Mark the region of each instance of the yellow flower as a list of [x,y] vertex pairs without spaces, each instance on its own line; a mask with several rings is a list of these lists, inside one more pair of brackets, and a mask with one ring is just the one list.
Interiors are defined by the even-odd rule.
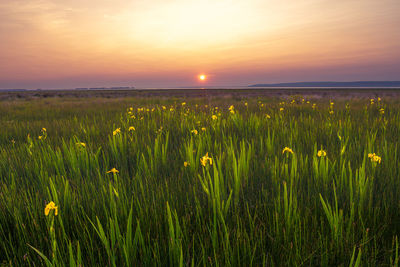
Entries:
[[305,102],[308,104],[310,104],[310,101]]
[[38,136],[39,141],[40,140],[44,137],[40,135],[41,136]]
[[184,106],[186,105],[186,102],[182,102],[181,105]]
[[46,128],[42,128],[42,131],[45,132],[47,131]]
[[312,109],[316,109],[316,104],[314,102],[312,105]]
[[84,148],[86,147],[86,144],[82,142],[77,142],[76,145]]
[[190,165],[190,163],[186,161],[184,161],[184,167],[186,167]]
[[233,111],[234,110],[234,106],[232,104],[229,108],[229,111]]
[[208,161],[211,166],[212,164],[212,157],[211,159],[208,155],[208,153],[207,151],[206,155],[201,158],[200,159],[201,164],[204,166],[208,165],[207,164]]
[[113,134],[114,136],[121,132],[121,130],[122,129],[118,128],[117,129],[113,131]]
[[198,133],[199,132],[195,129],[191,131],[192,134],[193,132],[196,136]]
[[128,130],[129,131],[135,131],[135,127],[131,126],[130,126]]
[[246,101],[244,104],[247,108],[248,104]]
[[381,161],[381,157],[380,157],[376,155],[373,157],[373,161],[376,162],[378,162],[380,165]]
[[166,107],[164,106],[161,107],[163,108],[161,109],[166,110]]
[[129,110],[132,111],[133,111],[133,107],[130,107]]
[[132,114],[130,118],[134,119],[137,118],[133,115]]
[[374,153],[369,153],[368,156],[368,158],[370,158],[372,162],[376,162],[381,163],[381,157],[377,155]]
[[46,205],[44,212],[46,216],[48,216],[50,211],[53,210],[55,211],[54,215],[57,216],[58,214],[58,205],[57,207],[53,201],[52,201]]
[[330,109],[329,114],[334,114],[334,112],[335,111],[331,110]]
[[284,108],[281,107],[280,110],[281,112],[284,111]]
[[285,147],[282,152],[283,155],[286,151],[287,152],[293,154],[294,153],[293,150],[287,147]]
[[204,127],[201,128],[202,131],[206,131],[206,128]]
[[217,116],[216,115],[212,115],[212,120],[217,120]]
[[272,117],[268,114],[266,114],[266,118],[269,119]]
[[291,102],[291,104],[294,104],[295,102],[294,98]]
[[326,156],[327,152],[326,154],[326,151],[322,150],[320,150],[317,152],[317,156],[319,157]]
[[385,113],[384,108],[382,108],[379,110],[380,114],[384,115],[383,114]]
[[330,106],[333,106],[334,104],[334,102],[332,101],[330,101]]
[[111,173],[116,174],[114,173],[119,173],[119,172],[116,168],[112,168],[112,169],[106,172],[107,173]]
[[174,108],[172,106],[170,109],[170,112],[173,112],[174,110]]
[[379,98],[378,96],[377,101],[380,102],[381,100],[380,96]]

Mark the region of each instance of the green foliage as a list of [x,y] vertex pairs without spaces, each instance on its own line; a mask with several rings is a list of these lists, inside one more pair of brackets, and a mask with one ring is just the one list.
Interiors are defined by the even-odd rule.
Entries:
[[[116,100],[37,100],[0,103],[0,248],[0,264],[12,266],[298,266],[399,266],[400,196],[400,161],[398,138],[400,134],[400,106],[396,99],[379,101],[359,100],[331,102],[325,99],[313,100],[296,96],[293,101],[286,99],[214,99],[205,103],[204,99],[162,99],[128,98]],[[44,209],[51,200],[59,209],[45,216]]]

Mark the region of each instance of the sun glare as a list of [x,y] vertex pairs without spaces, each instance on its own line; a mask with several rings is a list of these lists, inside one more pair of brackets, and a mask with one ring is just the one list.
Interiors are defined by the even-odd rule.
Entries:
[[206,75],[202,74],[198,76],[199,80],[201,81],[205,81],[206,79]]

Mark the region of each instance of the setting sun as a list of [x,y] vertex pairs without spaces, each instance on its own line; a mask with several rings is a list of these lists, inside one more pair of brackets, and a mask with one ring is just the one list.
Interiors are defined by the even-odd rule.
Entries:
[[206,76],[204,74],[200,74],[202,75],[199,75],[199,80],[201,81],[205,81],[206,80]]

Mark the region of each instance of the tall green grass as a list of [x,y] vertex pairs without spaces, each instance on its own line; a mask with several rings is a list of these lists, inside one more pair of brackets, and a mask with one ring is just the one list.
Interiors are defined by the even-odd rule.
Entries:
[[[0,263],[5,266],[222,266],[394,266],[399,264],[400,204],[400,162],[398,139],[400,135],[400,107],[396,99],[370,100],[338,100],[331,104],[329,99],[312,100],[297,97],[292,99],[160,99],[128,98],[124,99],[38,100],[0,103]],[[53,209],[47,217],[43,210],[51,200],[58,206],[58,216]],[[368,153],[376,153],[381,159],[380,163],[370,158]],[[201,159],[207,154],[212,159],[203,166]],[[282,151],[286,147],[292,149],[293,153]],[[318,157],[320,150],[327,153]],[[110,172],[114,168],[119,172]]]

